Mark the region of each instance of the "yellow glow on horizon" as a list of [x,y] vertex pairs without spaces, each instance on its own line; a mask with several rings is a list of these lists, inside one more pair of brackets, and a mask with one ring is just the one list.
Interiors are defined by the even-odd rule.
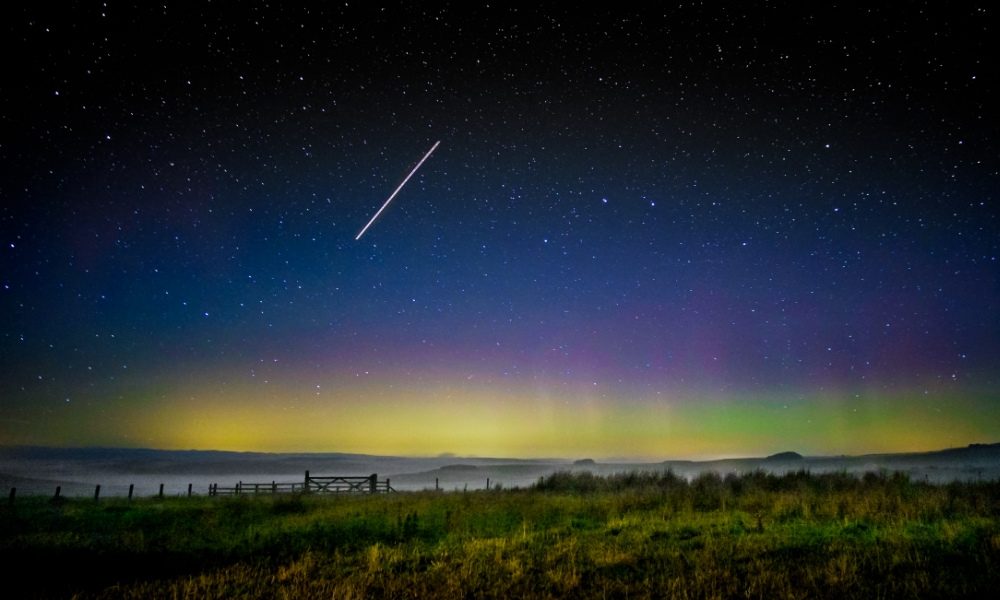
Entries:
[[636,397],[604,388],[547,386],[532,382],[503,386],[464,380],[442,383],[329,379],[316,384],[315,378],[240,384],[217,376],[166,388],[136,390],[132,396],[104,403],[100,412],[83,406],[39,422],[39,429],[17,428],[19,438],[2,431],[9,443],[72,445],[117,445],[177,449],[288,452],[350,452],[386,455],[462,455],[522,457],[602,458],[625,457],[650,459],[758,456],[787,450],[816,455],[929,450],[1000,439],[1000,416],[987,395],[951,395],[933,404],[914,394],[821,394],[778,397],[744,394],[721,397],[694,394]]
[[385,454],[436,454],[443,453],[518,456],[569,456],[598,451],[612,439],[619,448],[635,455],[660,454],[666,418],[664,409],[656,410],[657,418],[650,421],[648,412],[617,410],[598,399],[548,394],[528,396],[472,386],[436,386],[420,391],[361,386],[351,389],[338,389],[313,395],[298,389],[288,389],[262,395],[245,390],[196,394],[182,393],[150,410],[150,417],[140,424],[139,437],[155,442],[158,447],[277,451],[334,451]]

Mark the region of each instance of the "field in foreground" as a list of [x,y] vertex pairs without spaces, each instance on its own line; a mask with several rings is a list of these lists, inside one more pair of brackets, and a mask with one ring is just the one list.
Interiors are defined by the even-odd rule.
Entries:
[[8,589],[34,590],[39,596],[268,598],[471,597],[747,597],[776,598],[967,597],[988,595],[1000,585],[1000,482],[929,485],[890,475],[768,475],[759,473],[723,478],[708,473],[690,482],[670,474],[637,474],[599,478],[584,474],[556,474],[533,489],[459,493],[412,493],[375,496],[195,498],[93,501],[78,499],[55,504],[43,498],[18,499],[15,506],[0,508],[0,553]]

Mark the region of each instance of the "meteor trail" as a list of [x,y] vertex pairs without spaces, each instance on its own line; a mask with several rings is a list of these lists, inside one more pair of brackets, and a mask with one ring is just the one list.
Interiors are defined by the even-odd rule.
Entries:
[[392,193],[377,212],[373,216],[357,235],[355,239],[359,240],[362,236],[395,197],[414,174],[430,156],[436,149],[441,141],[437,141],[402,181]]

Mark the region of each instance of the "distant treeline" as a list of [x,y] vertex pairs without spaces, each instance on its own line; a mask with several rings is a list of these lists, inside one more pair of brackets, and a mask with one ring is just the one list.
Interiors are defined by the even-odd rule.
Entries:
[[[714,489],[735,494],[756,490],[773,492],[810,490],[818,492],[861,490],[890,487],[907,488],[916,485],[940,487],[940,485],[913,481],[906,473],[895,471],[867,472],[860,476],[845,472],[815,473],[805,470],[801,470],[779,474],[758,470],[738,474],[730,473],[723,476],[715,472],[704,472],[690,480],[669,470],[661,472],[633,471],[600,476],[586,471],[561,471],[540,479],[532,488],[542,491],[585,492],[619,491],[632,490]],[[968,485],[968,483],[957,482],[946,486],[951,487]]]
[[667,469],[663,472],[629,472],[600,476],[587,472],[558,472],[539,480],[531,489],[542,492],[590,494],[619,492],[646,495],[676,509],[702,511],[736,509],[758,512],[763,504],[773,505],[783,497],[802,509],[840,514],[864,512],[904,505],[947,513],[986,510],[1000,511],[1000,481],[960,482],[937,484],[913,480],[903,472],[869,472],[859,476],[845,472],[813,473],[803,470],[779,474],[756,470],[748,473],[720,475],[714,472],[703,473],[690,480]]

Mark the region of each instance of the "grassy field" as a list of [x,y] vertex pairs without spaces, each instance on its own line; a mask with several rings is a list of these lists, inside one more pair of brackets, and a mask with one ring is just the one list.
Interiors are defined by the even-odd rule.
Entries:
[[969,597],[993,593],[1000,583],[1000,484],[993,482],[932,486],[889,475],[852,476],[793,474],[780,477],[757,473],[723,479],[709,473],[690,482],[667,473],[598,477],[558,473],[532,489],[342,497],[264,497],[120,500],[71,500],[56,504],[41,498],[18,499],[16,506],[0,508],[0,548],[6,586],[35,591],[39,596],[121,597],[298,598],[442,597],[467,598],[552,597],[593,598],[698,597],[782,598]]

